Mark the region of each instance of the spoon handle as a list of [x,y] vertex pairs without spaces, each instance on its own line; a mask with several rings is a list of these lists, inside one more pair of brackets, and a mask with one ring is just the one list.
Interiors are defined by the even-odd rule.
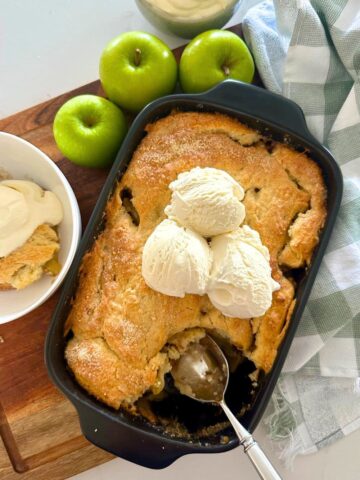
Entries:
[[240,443],[244,448],[244,452],[247,454],[259,475],[262,480],[281,480],[280,476],[272,465],[268,458],[249,432],[244,428],[223,400],[220,405],[227,416],[235,431],[239,439]]

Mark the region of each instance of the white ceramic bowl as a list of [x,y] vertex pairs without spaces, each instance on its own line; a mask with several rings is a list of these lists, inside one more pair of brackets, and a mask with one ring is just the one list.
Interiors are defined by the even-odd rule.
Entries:
[[24,179],[33,181],[45,189],[54,192],[62,203],[64,217],[58,228],[60,242],[59,261],[62,267],[60,273],[55,277],[44,275],[40,280],[21,290],[0,291],[0,324],[16,319],[28,313],[38,307],[54,293],[60,285],[71,265],[81,236],[81,219],[78,204],[72,189],[64,175],[51,159],[39,149],[28,142],[16,136],[0,131],[0,171],[5,170],[13,179]]

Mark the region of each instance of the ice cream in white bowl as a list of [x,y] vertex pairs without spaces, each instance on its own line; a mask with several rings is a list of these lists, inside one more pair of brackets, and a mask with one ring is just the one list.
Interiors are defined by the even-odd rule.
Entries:
[[19,290],[8,290],[0,291],[0,324],[22,317],[42,304],[55,292],[62,282],[72,263],[81,235],[81,218],[77,201],[70,185],[65,177],[53,161],[43,152],[28,142],[16,136],[0,131],[0,172],[8,174],[13,180],[28,180],[34,182],[42,188],[54,193],[61,203],[63,212],[63,218],[57,228],[60,242],[58,257],[61,268],[59,274],[54,277],[46,275],[26,288]]

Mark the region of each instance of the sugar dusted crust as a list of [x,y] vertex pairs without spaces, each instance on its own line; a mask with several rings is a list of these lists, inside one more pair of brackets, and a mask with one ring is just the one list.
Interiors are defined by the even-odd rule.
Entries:
[[46,224],[43,224],[36,228],[32,235],[23,245],[15,250],[5,257],[0,258],[0,290],[21,289],[26,287],[41,278],[46,271],[46,266],[56,255],[60,247],[58,236],[54,228]]
[[[326,192],[320,169],[306,154],[296,152],[286,145],[275,143],[268,149],[260,134],[231,118],[221,114],[176,111],[146,127],[147,134],[135,152],[128,168],[107,205],[105,228],[83,260],[79,285],[66,327],[75,333],[66,348],[66,358],[79,383],[97,398],[115,408],[132,403],[153,387],[159,377],[159,371],[163,373],[168,370],[169,357],[166,346],[176,334],[196,327],[215,331],[234,345],[260,369],[267,372],[271,369],[280,343],[286,331],[294,304],[294,282],[291,278],[291,269],[307,267],[326,217]],[[270,252],[273,278],[281,284],[280,290],[274,293],[272,307],[259,319],[228,319],[213,307],[206,296],[187,295],[182,299],[163,295],[147,287],[141,275],[141,258],[143,245],[151,232],[165,217],[163,210],[170,199],[169,183],[181,173],[196,166],[223,169],[236,179],[245,189],[246,224],[257,230]]]

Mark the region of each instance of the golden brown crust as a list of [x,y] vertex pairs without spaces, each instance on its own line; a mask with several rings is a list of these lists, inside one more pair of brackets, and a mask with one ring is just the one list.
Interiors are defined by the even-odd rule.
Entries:
[[18,248],[7,256],[0,258],[0,290],[24,288],[40,278],[43,274],[45,265],[55,256],[59,249],[59,240],[56,232],[53,227],[43,224],[38,227],[24,245]]
[[319,233],[324,223],[326,216],[326,193],[320,169],[315,162],[309,162],[305,169],[303,159],[304,155],[288,148],[278,143],[273,153],[274,157],[285,169],[293,182],[297,184],[298,188],[310,194],[310,208],[304,213],[299,213],[293,222],[288,232],[289,239],[279,257],[279,261],[280,265],[286,265],[293,268],[301,267],[305,265],[309,265],[313,251],[319,240]]
[[[99,399],[116,408],[139,397],[152,386],[158,370],[168,361],[162,350],[170,338],[186,329],[199,327],[215,331],[235,345],[261,369],[267,372],[271,369],[280,342],[286,330],[294,302],[294,285],[284,275],[279,265],[290,267],[308,264],[325,218],[325,189],[319,168],[305,154],[297,153],[287,146],[276,144],[272,152],[268,151],[259,134],[229,117],[219,114],[186,112],[174,113],[146,127],[147,134],[135,152],[129,167],[117,187],[106,208],[106,227],[84,259],[77,293],[67,324],[75,336],[66,347],[66,358],[79,383]],[[196,166],[208,166],[225,170],[245,188],[246,223],[259,232],[262,240],[270,252],[273,278],[280,283],[281,289],[274,294],[272,307],[260,319],[231,319],[223,316],[210,302],[207,296],[187,295],[182,299],[161,294],[149,288],[141,276],[141,258],[143,245],[151,232],[165,217],[163,210],[170,199],[169,183],[180,173]],[[140,220],[139,225],[134,224],[121,199],[126,195],[135,208]]]
[[106,342],[101,338],[85,339],[78,339],[75,337],[69,343],[66,353],[66,357],[69,365],[76,373],[78,381],[88,390],[94,394],[97,398],[114,407],[119,408],[121,401],[125,398],[130,402],[137,399],[143,393],[143,384],[152,385],[155,381],[157,376],[157,372],[163,361],[165,354],[159,353],[152,358],[149,362],[140,369],[132,368],[128,369],[124,368],[121,360],[108,346]]

